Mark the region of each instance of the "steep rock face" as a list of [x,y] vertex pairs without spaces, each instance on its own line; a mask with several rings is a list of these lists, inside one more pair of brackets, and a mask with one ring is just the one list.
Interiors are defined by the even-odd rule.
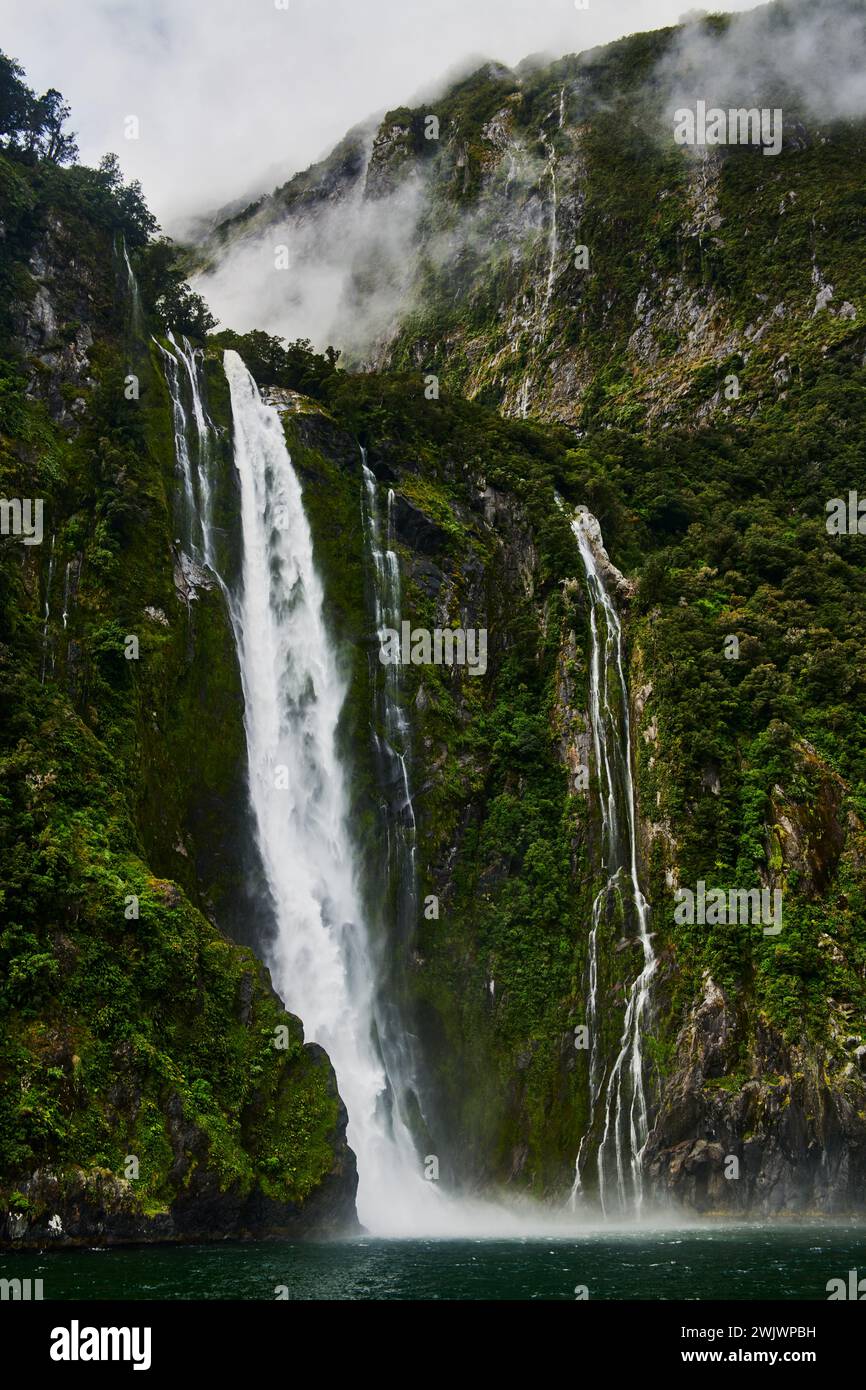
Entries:
[[866,1135],[864,1074],[856,1049],[860,1038],[848,1037],[842,1051],[786,1046],[776,1030],[752,1018],[707,977],[704,997],[676,1039],[676,1067],[665,1084],[659,1115],[645,1155],[647,1172],[659,1197],[699,1212],[760,1215],[803,1212],[844,1213],[860,1208],[866,1183]]
[[[346,1113],[338,1095],[333,1070],[324,1052],[313,1044],[297,1049],[274,1088],[257,1087],[240,1117],[243,1147],[257,1154],[263,1168],[276,1173],[277,1181],[227,1176],[213,1150],[211,1135],[190,1114],[188,1101],[176,1091],[167,1093],[163,1106],[169,1170],[161,1198],[150,1191],[142,1201],[140,1178],[124,1176],[101,1164],[60,1163],[39,1168],[17,1180],[0,1223],[0,1249],[103,1247],[131,1243],[174,1243],[232,1239],[276,1239],[344,1235],[359,1229],[355,1209],[357,1173],[354,1155],[345,1143]],[[318,1103],[318,1088],[333,1112],[333,1129],[316,1136],[331,1154],[308,1191],[300,1188],[294,1197],[283,1196],[273,1148],[306,1121],[305,1108]],[[119,1129],[133,1121],[143,1098],[134,1083],[124,1096],[125,1078],[118,1077],[112,1090],[113,1124]],[[268,981],[247,974],[250,997],[257,987],[269,992]],[[294,1163],[300,1148],[285,1153],[284,1163]],[[61,1065],[70,1060],[57,1052],[52,1061]],[[289,1018],[276,1002],[275,1017]],[[121,1172],[132,1173],[129,1155]]]
[[[765,818],[753,830],[761,845],[759,883],[782,894],[779,930],[735,922],[677,927],[671,921],[674,890],[693,882],[683,865],[689,854],[662,810],[671,790],[657,758],[665,740],[649,684],[635,699],[636,738],[648,774],[641,780],[646,804],[650,787],[658,787],[654,805],[643,804],[643,853],[654,889],[654,918],[660,930],[660,966],[654,992],[652,1030],[658,1040],[657,1111],[643,1158],[648,1179],[660,1202],[712,1214],[842,1213],[861,1210],[866,1192],[866,1060],[858,985],[861,950],[857,904],[861,898],[866,837],[845,785],[807,743],[794,745],[782,786],[776,781],[762,802]],[[732,772],[708,766],[701,795],[722,801]],[[749,963],[730,976],[731,954]],[[729,977],[724,988],[713,977],[713,963]],[[696,995],[689,1003],[683,973]],[[809,1002],[812,976],[815,983],[814,1005]],[[646,652],[634,672],[646,669]],[[698,979],[701,956],[708,963]]]
[[69,277],[62,269],[74,258],[75,246],[74,235],[57,216],[50,218],[43,234],[33,248],[28,267],[31,280],[29,302],[17,307],[14,337],[31,363],[29,392],[47,403],[52,416],[59,424],[68,423],[85,408],[84,392],[96,386],[90,372],[89,354],[94,342],[93,331],[88,320],[94,318],[94,301],[98,288],[98,278],[90,273]]

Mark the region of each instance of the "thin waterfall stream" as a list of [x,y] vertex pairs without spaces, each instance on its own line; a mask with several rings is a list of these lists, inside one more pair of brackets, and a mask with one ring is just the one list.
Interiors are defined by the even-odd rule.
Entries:
[[[603,1131],[597,1154],[598,1195],[604,1213],[640,1213],[643,1200],[642,1156],[649,1129],[643,1053],[643,1033],[656,961],[649,929],[649,905],[640,887],[637,857],[636,811],[629,697],[625,673],[623,632],[620,617],[598,560],[604,552],[598,523],[585,508],[579,508],[571,523],[585,571],[590,603],[590,716],[601,822],[601,857],[604,882],[593,903],[589,945],[587,1008],[586,1013],[590,1047],[589,1066],[590,1120],[578,1152],[571,1205],[583,1191],[584,1158],[597,1113],[603,1113]],[[598,958],[600,927],[610,912],[622,919],[624,936],[640,945],[643,965],[628,990],[624,1019],[616,1057],[605,1086],[599,1045]]]
[[[416,865],[416,822],[409,776],[410,728],[400,700],[400,667],[394,663],[381,664],[376,653],[374,688],[378,729],[373,731],[376,753],[383,768],[384,780],[392,785],[394,814],[388,820],[388,869],[400,876],[406,917],[413,919],[417,905]],[[373,572],[372,595],[375,630],[381,644],[386,630],[398,627],[401,619],[401,583],[398,557],[394,547],[393,518],[395,496],[392,488],[387,489],[385,524],[383,528],[377,480],[366,461],[366,450],[362,449],[362,514],[368,551]]]
[[386,852],[379,898],[387,919],[379,938],[391,948],[379,951],[377,1010],[380,1042],[388,1072],[404,1089],[394,1097],[405,1113],[426,1128],[422,1105],[417,1038],[410,1032],[397,1000],[404,995],[405,973],[416,931],[419,906],[417,863],[417,827],[410,775],[411,727],[401,699],[401,668],[396,664],[379,660],[387,630],[400,627],[402,588],[395,534],[395,494],[393,488],[382,489],[367,462],[367,450],[361,445],[361,516],[368,575],[368,609],[379,646],[370,645],[370,682],[372,694],[372,742],[377,779],[382,799],[379,822],[384,827]]

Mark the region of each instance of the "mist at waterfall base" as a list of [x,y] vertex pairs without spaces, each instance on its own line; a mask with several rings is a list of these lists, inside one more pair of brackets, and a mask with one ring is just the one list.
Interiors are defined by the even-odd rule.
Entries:
[[[348,1113],[347,1140],[358,1157],[358,1214],[363,1227],[376,1236],[521,1237],[563,1234],[631,1220],[641,1207],[639,1156],[647,1135],[640,1038],[653,962],[647,929],[647,910],[637,882],[630,755],[612,711],[606,672],[622,683],[619,719],[627,705],[618,619],[595,563],[588,537],[575,525],[592,605],[594,734],[621,747],[595,750],[606,773],[605,846],[606,892],[627,876],[646,963],[629,996],[619,1056],[603,1091],[597,1058],[591,1057],[592,1101],[605,1125],[597,1163],[601,1213],[583,1196],[578,1155],[572,1201],[554,1206],[523,1197],[475,1198],[451,1194],[426,1176],[400,1105],[400,1097],[415,1087],[410,1050],[388,1034],[395,1022],[379,1013],[374,953],[364,915],[348,821],[348,798],[335,738],[345,691],[323,615],[324,593],[313,560],[312,537],[278,411],[266,403],[237,352],[225,352],[224,367],[230,393],[242,539],[241,581],[230,587],[219,573],[211,513],[216,432],[204,404],[201,355],[173,338],[163,356],[173,410],[187,568],[213,572],[226,595],[244,692],[250,810],[277,930],[265,958],[284,1005],[303,1020],[306,1038],[326,1048]],[[408,865],[410,908],[414,898],[414,823],[407,767],[408,733],[395,688],[381,692],[385,751],[403,788],[400,822],[388,858]],[[362,503],[378,586],[372,615],[376,628],[399,599],[399,570],[390,543],[390,497],[383,524],[373,476],[362,460]],[[679,1215],[641,1211],[646,1228],[683,1220]],[[590,1013],[596,972],[590,959]]]

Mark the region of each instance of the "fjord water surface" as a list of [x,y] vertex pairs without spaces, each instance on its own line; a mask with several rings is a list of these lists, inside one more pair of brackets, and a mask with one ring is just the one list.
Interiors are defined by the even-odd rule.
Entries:
[[21,1255],[3,1261],[2,1276],[43,1278],[45,1299],[440,1300],[517,1300],[574,1301],[585,1286],[588,1300],[827,1300],[827,1280],[846,1277],[850,1268],[866,1269],[866,1229],[842,1226],[765,1224],[595,1230],[576,1236],[497,1240],[379,1239],[370,1237],[327,1243],[263,1243],[64,1252],[46,1255]]

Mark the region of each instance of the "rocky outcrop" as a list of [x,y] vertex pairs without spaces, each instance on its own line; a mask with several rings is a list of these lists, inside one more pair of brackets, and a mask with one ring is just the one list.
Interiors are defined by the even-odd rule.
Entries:
[[333,1071],[323,1050],[310,1044],[306,1050],[312,1063],[329,1071],[329,1094],[338,1103],[336,1128],[329,1137],[334,1153],[333,1166],[304,1201],[281,1201],[260,1183],[224,1185],[209,1163],[209,1141],[203,1130],[185,1116],[182,1100],[176,1093],[168,1099],[166,1117],[174,1158],[171,1173],[177,1187],[176,1195],[159,1211],[153,1201],[141,1202],[136,1182],[101,1168],[41,1168],[17,1184],[13,1206],[0,1213],[0,1249],[97,1248],[127,1244],[184,1243],[218,1240],[277,1239],[351,1235],[359,1230],[355,1206],[358,1179],[355,1156],[346,1143],[347,1113],[337,1094]]
[[447,538],[446,532],[403,495],[395,496],[393,513],[395,529],[400,541],[417,553],[424,556],[434,556],[441,553]]
[[603,541],[599,522],[586,506],[578,505],[575,509],[575,518],[586,537],[595,557],[599,570],[607,588],[621,603],[633,596],[635,587],[633,582],[626,577],[614,566],[609,557]]
[[780,786],[775,786],[767,832],[768,861],[776,867],[781,879],[794,878],[801,892],[812,898],[819,898],[827,892],[836,875],[849,832],[862,835],[863,827],[852,810],[848,818],[844,812],[845,784],[819,757],[812,746],[803,742],[797,749],[797,774],[807,778],[816,789],[809,801],[795,800]]
[[704,995],[676,1039],[674,1072],[665,1080],[659,1112],[644,1154],[645,1169],[657,1199],[701,1213],[761,1216],[802,1213],[844,1213],[861,1208],[866,1182],[866,1080],[859,1056],[860,1038],[848,1037],[845,1055],[839,1060],[811,1044],[788,1047],[768,1025],[750,1018],[746,1009],[706,978]]
[[14,321],[14,330],[29,369],[31,394],[45,401],[54,419],[65,424],[82,415],[86,407],[86,396],[95,385],[89,358],[94,345],[94,301],[98,294],[98,280],[83,267],[75,267],[74,236],[57,215],[52,215],[34,247],[27,267],[30,283],[19,301]]

